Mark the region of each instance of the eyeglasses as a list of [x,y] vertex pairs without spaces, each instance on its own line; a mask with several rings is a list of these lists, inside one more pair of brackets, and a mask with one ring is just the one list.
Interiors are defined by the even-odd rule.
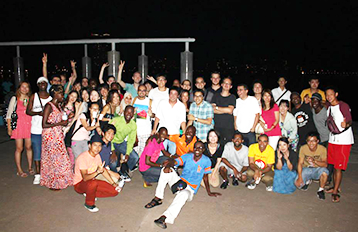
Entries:
[[202,95],[194,95],[194,97],[201,98],[204,96]]

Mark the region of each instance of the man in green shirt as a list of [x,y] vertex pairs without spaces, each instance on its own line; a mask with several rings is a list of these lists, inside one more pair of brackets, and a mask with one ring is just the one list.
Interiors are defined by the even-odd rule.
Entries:
[[121,171],[120,171],[123,176],[125,180],[130,181],[130,178],[128,177],[128,173],[124,172],[124,167],[128,165],[129,170],[133,170],[136,166],[139,160],[139,156],[133,149],[134,144],[136,140],[137,127],[136,123],[132,120],[134,113],[134,109],[132,105],[127,105],[124,111],[124,115],[122,116],[113,118],[109,123],[114,125],[117,131],[112,142],[112,151],[115,150],[115,152],[111,155],[110,160],[110,166],[109,164],[111,170],[116,172],[119,159],[121,154],[123,154]]

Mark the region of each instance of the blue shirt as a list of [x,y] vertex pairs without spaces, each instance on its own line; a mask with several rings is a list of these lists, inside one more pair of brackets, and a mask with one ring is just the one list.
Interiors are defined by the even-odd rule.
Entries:
[[106,166],[110,164],[110,157],[112,153],[111,152],[111,142],[108,142],[107,146],[103,141],[102,143],[102,151],[101,149],[100,154],[102,161],[106,162],[105,163],[105,167]]
[[185,182],[194,190],[194,194],[196,194],[200,186],[200,184],[203,178],[204,174],[208,174],[211,173],[211,162],[209,158],[207,156],[203,155],[202,156],[197,162],[194,160],[194,154],[192,153],[187,153],[176,159],[177,163],[176,167],[177,166],[184,166],[182,174],[180,177]]
[[138,96],[137,91],[134,86],[133,84],[125,83],[126,85],[124,89],[124,90],[128,92],[132,95],[133,99]]

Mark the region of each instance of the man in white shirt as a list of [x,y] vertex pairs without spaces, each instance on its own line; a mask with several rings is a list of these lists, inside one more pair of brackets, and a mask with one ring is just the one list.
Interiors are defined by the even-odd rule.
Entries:
[[155,133],[157,129],[159,123],[159,128],[163,127],[167,128],[169,135],[179,134],[180,126],[185,133],[186,125],[186,109],[184,104],[178,100],[179,92],[179,88],[175,87],[171,87],[169,91],[169,100],[161,100],[158,105],[156,112],[156,116],[151,135]]
[[152,101],[152,111],[155,115],[156,114],[157,108],[160,101],[164,99],[169,99],[168,90],[168,89],[166,86],[167,81],[165,75],[159,74],[156,78],[158,87],[155,88],[150,91],[148,96]]
[[255,129],[259,119],[260,113],[260,108],[258,103],[255,97],[248,96],[248,88],[246,84],[240,84],[237,88],[237,92],[239,97],[236,101],[236,107],[233,112],[234,118],[234,124],[235,130],[239,131],[242,134],[244,142],[243,142],[248,148],[252,144],[256,142]]
[[278,80],[279,87],[276,88],[272,90],[273,98],[277,105],[279,105],[280,101],[284,99],[290,101],[291,92],[285,88],[285,86],[287,83],[285,77],[281,76]]

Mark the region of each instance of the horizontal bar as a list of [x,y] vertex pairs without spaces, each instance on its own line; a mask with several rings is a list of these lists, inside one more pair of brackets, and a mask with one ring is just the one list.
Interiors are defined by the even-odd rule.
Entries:
[[195,38],[129,38],[127,39],[91,39],[69,40],[65,40],[43,41],[27,41],[5,42],[0,42],[0,46],[20,46],[41,45],[58,45],[81,44],[87,44],[110,43],[149,43],[182,42],[195,42]]

